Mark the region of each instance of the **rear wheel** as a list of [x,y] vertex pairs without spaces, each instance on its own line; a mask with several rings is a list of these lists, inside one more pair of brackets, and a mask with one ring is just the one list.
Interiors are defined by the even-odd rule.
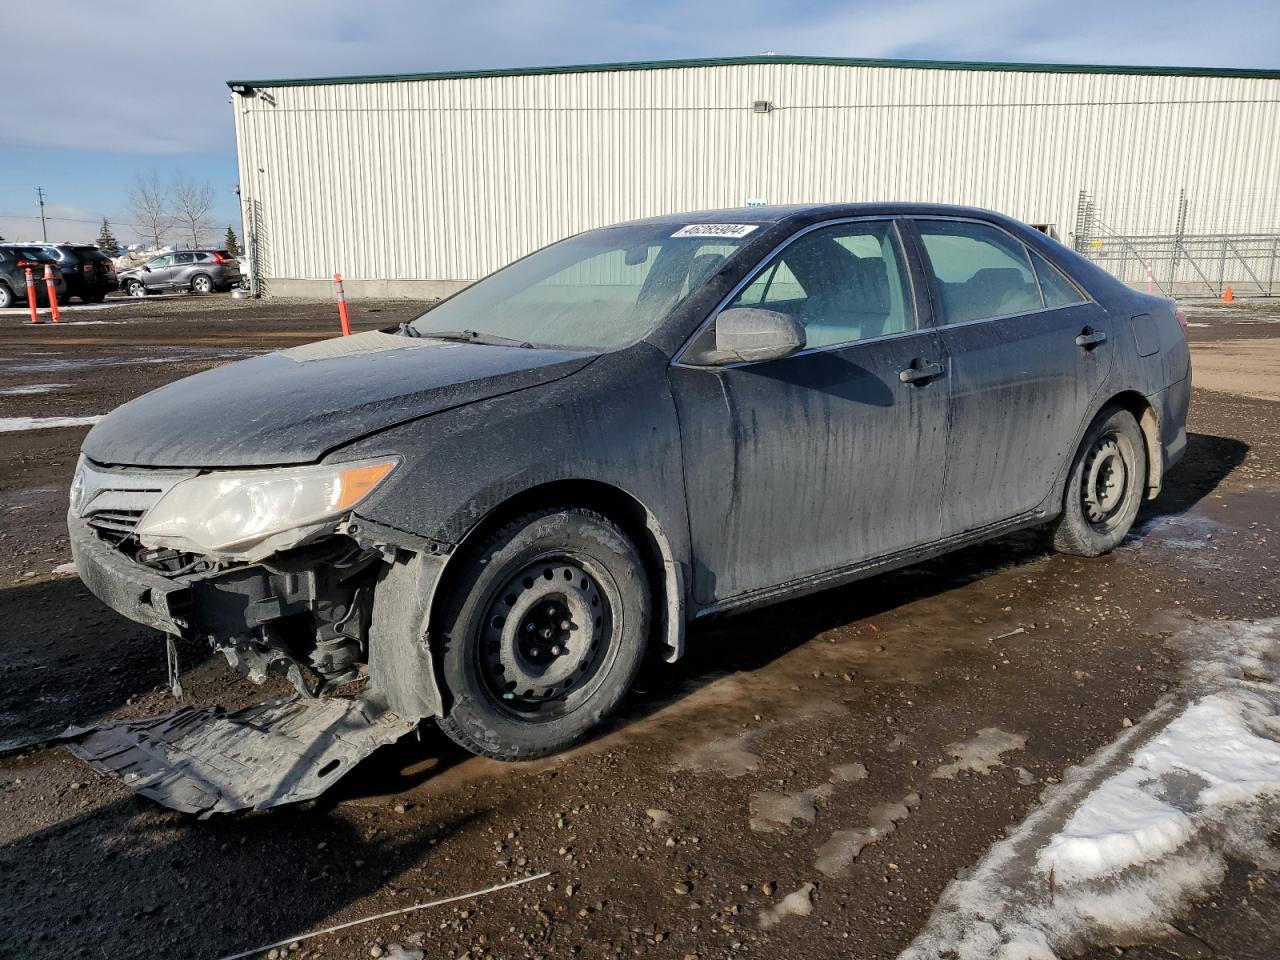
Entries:
[[597,512],[556,508],[524,515],[492,533],[471,555],[468,569],[454,589],[442,623],[442,673],[451,703],[439,725],[450,738],[473,753],[504,760],[525,760],[547,755],[575,744],[616,707],[633,682],[644,656],[649,627],[650,597],[643,562],[634,545],[617,526]]
[[145,287],[139,280],[131,280],[126,283],[125,292],[132,297],[144,297],[148,293]]
[[1111,550],[1122,541],[1132,527],[1146,487],[1147,461],[1141,430],[1132,414],[1122,408],[1110,406],[1102,410],[1088,429],[1074,459],[1064,496],[1064,508],[1054,527],[1053,546],[1060,552],[1084,556],[1098,556]]
[[191,288],[193,292],[200,294],[207,294],[212,292],[214,288],[212,279],[208,275],[200,274],[194,277],[191,282]]
[[16,302],[16,298],[12,290],[4,283],[0,282],[0,309],[11,308]]

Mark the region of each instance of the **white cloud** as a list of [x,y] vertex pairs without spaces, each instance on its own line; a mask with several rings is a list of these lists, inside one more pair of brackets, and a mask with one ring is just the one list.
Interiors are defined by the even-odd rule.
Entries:
[[0,144],[101,149],[156,155],[229,151],[232,134],[226,80],[749,54],[767,52],[839,56],[883,56],[1237,66],[1274,64],[1280,12],[1265,0],[1117,3],[1083,0],[1069,6],[1049,0],[906,0],[900,3],[801,0],[790,4],[744,0],[732,8],[704,3],[542,0],[494,0],[475,2],[372,0],[354,9],[344,0],[281,0],[244,6],[186,8],[161,0],[144,0],[113,6],[72,0],[56,31],[31,31],[4,51],[3,74],[36,80],[54,110],[35,111],[0,131]]

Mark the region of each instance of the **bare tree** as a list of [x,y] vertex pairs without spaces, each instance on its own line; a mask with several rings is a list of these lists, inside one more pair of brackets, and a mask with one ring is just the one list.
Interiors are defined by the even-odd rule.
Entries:
[[208,215],[213,202],[214,192],[209,181],[199,182],[179,174],[174,177],[172,188],[176,218],[185,234],[189,237],[191,248],[201,247],[203,237],[211,227]]
[[140,237],[151,244],[153,249],[161,247],[174,224],[174,217],[170,211],[169,190],[153,170],[147,177],[140,174],[135,178],[127,199],[130,216]]

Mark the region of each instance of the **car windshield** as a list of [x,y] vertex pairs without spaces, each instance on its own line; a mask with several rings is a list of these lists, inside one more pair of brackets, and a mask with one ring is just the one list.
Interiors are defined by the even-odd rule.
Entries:
[[615,349],[642,338],[723,264],[757,227],[745,224],[676,224],[668,223],[618,226],[587,232],[549,246],[473,284],[411,322],[409,332],[424,337],[435,333],[466,334],[478,342],[510,342],[599,351]]

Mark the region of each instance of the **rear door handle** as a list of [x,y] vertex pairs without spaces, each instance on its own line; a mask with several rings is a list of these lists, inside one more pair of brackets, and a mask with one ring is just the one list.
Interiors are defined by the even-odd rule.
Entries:
[[1095,331],[1090,327],[1086,326],[1082,331],[1075,339],[1076,345],[1087,349],[1091,349],[1107,341],[1107,336],[1105,332],[1101,331]]
[[915,358],[907,368],[900,371],[899,378],[901,382],[916,385],[924,385],[934,379],[942,376],[945,372],[945,368],[941,363],[933,361],[927,361],[922,358]]

